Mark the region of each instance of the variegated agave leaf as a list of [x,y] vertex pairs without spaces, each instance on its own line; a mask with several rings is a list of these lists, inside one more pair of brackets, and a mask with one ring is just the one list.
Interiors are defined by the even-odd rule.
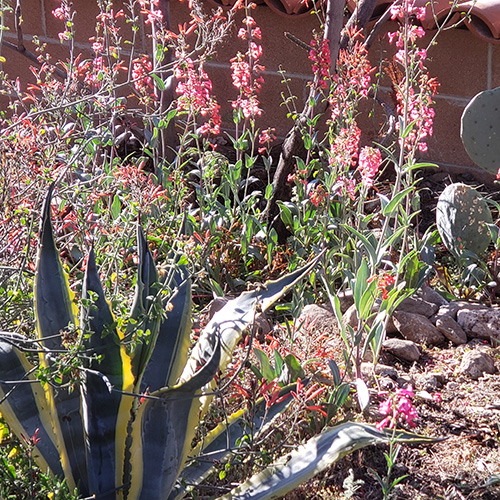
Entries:
[[36,435],[38,439],[33,456],[37,464],[42,471],[62,476],[63,472],[52,426],[47,410],[48,404],[43,390],[40,384],[33,374],[33,367],[22,350],[17,346],[32,346],[24,336],[0,332],[0,412],[8,423],[10,428],[21,441],[23,437],[29,439]]
[[[47,194],[42,211],[40,231],[40,247],[35,278],[35,288],[34,293],[36,328],[38,337],[41,341],[40,362],[43,367],[52,366],[50,351],[56,352],[65,350],[62,340],[63,333],[76,326],[77,322],[76,310],[66,274],[63,269],[54,240],[51,219],[51,202],[54,185],[52,183]],[[82,494],[88,494],[88,481],[85,457],[85,447],[82,420],[80,410],[80,396],[77,390],[70,391],[65,388],[56,388],[50,384],[45,384],[45,393],[63,469],[69,486],[73,488],[78,485]]]
[[[270,281],[254,290],[242,293],[239,297],[227,302],[225,306],[215,314],[203,331],[198,342],[193,351],[180,378],[181,381],[190,377],[196,368],[199,359],[204,356],[205,345],[213,342],[213,337],[221,337],[221,360],[219,369],[223,372],[232,358],[234,349],[241,338],[243,331],[253,323],[257,314],[270,308],[274,303],[308,274],[309,274],[323,256],[323,251],[305,266],[275,281]],[[203,413],[206,409],[212,398],[206,398],[203,402]],[[211,382],[204,392],[212,392],[215,384]]]
[[[290,456],[284,457],[282,461],[267,468],[252,477],[240,486],[217,500],[267,500],[280,498],[348,454],[360,448],[379,443],[386,443],[393,439],[393,432],[382,432],[370,425],[349,422],[331,428],[327,428],[320,434],[312,438],[293,452]],[[396,433],[395,441],[419,444],[428,444],[441,439],[429,438],[402,431]]]
[[[190,489],[194,488],[213,472],[215,465],[222,462],[237,449],[242,438],[247,435],[252,435],[255,440],[265,432],[278,416],[286,410],[292,400],[291,391],[297,388],[295,383],[280,389],[276,402],[268,408],[265,398],[259,399],[251,409],[241,409],[230,416],[205,436],[203,440],[190,453],[192,459],[190,464],[183,468],[181,475],[182,483],[190,485]],[[187,492],[185,487],[178,485],[167,500],[181,500]],[[303,384],[308,384],[306,379]]]

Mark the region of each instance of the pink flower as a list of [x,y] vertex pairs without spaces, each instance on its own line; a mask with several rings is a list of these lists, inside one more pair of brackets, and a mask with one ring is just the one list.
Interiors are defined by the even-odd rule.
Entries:
[[309,52],[309,58],[312,63],[312,70],[316,78],[317,84],[316,82],[317,88],[329,89],[330,70],[331,60],[329,44],[328,40],[320,40],[318,34],[314,32],[314,37],[310,44],[312,48]]
[[368,187],[373,186],[373,181],[379,170],[380,166],[382,162],[382,158],[380,150],[370,147],[365,146],[361,150],[359,157],[359,163],[358,168],[361,174],[362,182]]
[[179,112],[189,114],[193,116],[201,116],[205,118],[205,122],[198,131],[202,134],[210,133],[216,135],[220,133],[220,126],[221,122],[220,113],[220,107],[215,99],[211,95],[212,87],[212,83],[201,63],[196,69],[194,63],[190,58],[185,58],[184,60],[178,61],[174,69],[175,75],[178,80],[176,91],[179,96],[177,102],[177,109]]
[[132,72],[132,77],[134,81],[134,86],[138,92],[144,91],[147,88],[153,89],[152,78],[148,75],[152,70],[152,64],[147,55],[140,58],[138,58],[133,61]]
[[379,412],[383,415],[390,415],[392,412],[392,399],[388,399],[382,402],[380,402],[379,407]]

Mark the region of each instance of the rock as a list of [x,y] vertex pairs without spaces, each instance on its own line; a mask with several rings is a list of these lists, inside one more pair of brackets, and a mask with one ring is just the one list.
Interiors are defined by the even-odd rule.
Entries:
[[466,352],[459,367],[459,372],[468,376],[474,380],[476,380],[483,376],[485,373],[490,374],[494,374],[496,370],[493,358],[486,353],[478,350],[475,350]]
[[389,391],[393,392],[396,387],[396,383],[391,378],[387,377],[381,377],[378,382],[380,389],[383,391]]
[[383,343],[384,349],[398,358],[409,362],[413,362],[417,361],[420,357],[420,350],[417,345],[413,342],[409,340],[395,339],[386,339]]
[[416,296],[412,296],[405,299],[400,303],[396,309],[396,311],[400,312],[410,312],[414,314],[419,314],[428,318],[435,314],[438,310],[440,306],[437,304],[430,302],[428,302]]
[[443,296],[433,289],[425,285],[419,290],[421,298],[425,301],[438,305],[439,307],[444,306],[450,304]]
[[375,375],[382,377],[388,377],[394,380],[398,380],[398,374],[397,370],[393,367],[386,365],[382,364],[378,364],[374,367],[373,363],[366,362],[361,364],[361,371],[363,375],[367,378],[371,378],[373,374],[373,371],[375,371]]
[[328,305],[310,304],[304,307],[298,320],[299,326],[302,322],[305,328],[310,330],[319,331],[332,334],[339,330],[336,316]]
[[441,332],[431,323],[427,317],[417,314],[401,311],[396,311],[393,315],[394,324],[405,339],[410,340],[419,344],[428,345],[438,345],[444,342],[445,338]]
[[431,373],[429,374],[423,374],[416,377],[415,384],[417,389],[426,391],[431,392],[435,392],[441,385],[438,380],[437,376]]
[[460,308],[459,304],[455,302],[451,302],[448,304],[440,307],[436,313],[431,317],[429,318],[433,324],[436,324],[437,319],[447,316],[451,317],[452,319],[456,320],[457,313]]
[[465,344],[467,341],[467,335],[457,321],[450,316],[444,316],[437,318],[436,323],[436,327],[446,338],[452,342],[457,345]]
[[[358,317],[355,305],[353,303],[347,310],[343,315],[343,319],[344,325],[349,326],[356,329],[358,325]],[[394,324],[392,317],[390,317],[387,322],[386,329],[386,333],[390,334],[397,333],[398,331]],[[379,311],[380,301],[376,301],[371,312],[375,313]],[[374,316],[367,322],[371,326],[373,322]]]
[[346,311],[343,315],[342,320],[345,326],[350,326],[354,329],[356,329],[358,325],[358,317],[356,308],[355,304],[352,304]]
[[226,305],[229,300],[228,298],[224,297],[215,297],[212,301],[209,306],[209,319],[212,319],[216,312],[220,310]]
[[457,312],[457,322],[465,331],[467,335],[473,338],[478,338],[491,340],[500,343],[500,312],[498,308],[479,307],[479,308],[466,306]]

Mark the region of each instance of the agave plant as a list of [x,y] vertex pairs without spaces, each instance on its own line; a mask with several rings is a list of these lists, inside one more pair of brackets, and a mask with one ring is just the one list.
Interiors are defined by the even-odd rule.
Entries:
[[[55,244],[50,215],[52,185],[41,210],[40,243],[35,282],[36,340],[12,333],[0,332],[0,411],[14,433],[20,437],[37,435],[34,457],[41,469],[65,478],[70,488],[78,487],[80,495],[103,499],[177,499],[185,496],[186,490],[178,480],[195,485],[209,474],[214,462],[223,460],[249,430],[262,431],[289,403],[284,397],[271,408],[258,400],[250,416],[242,410],[231,416],[203,439],[203,444],[191,447],[201,415],[206,411],[215,391],[214,375],[225,369],[243,332],[253,321],[257,311],[265,310],[313,269],[320,256],[303,268],[229,301],[207,325],[189,356],[191,300],[190,282],[183,266],[171,267],[160,277],[142,232],[138,229],[138,267],[135,294],[128,329],[121,333],[104,295],[93,252],[89,252],[82,291],[82,305],[79,317]],[[388,435],[369,426],[350,423],[330,429],[312,440],[286,464],[273,466],[230,494],[226,498],[277,498],[354,448],[390,439]],[[426,443],[431,440],[401,433],[400,439]],[[210,460],[186,462],[203,452]],[[292,388],[284,387],[279,396],[285,396]],[[71,362],[61,371],[61,359]]]

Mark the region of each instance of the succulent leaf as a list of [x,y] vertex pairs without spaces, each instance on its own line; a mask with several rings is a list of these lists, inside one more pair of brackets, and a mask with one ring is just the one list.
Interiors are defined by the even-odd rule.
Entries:
[[446,187],[438,199],[436,214],[436,219],[438,230],[445,245],[456,256],[461,256],[466,250],[478,256],[486,250],[491,240],[488,225],[492,223],[492,217],[491,212],[485,200],[478,191],[462,183],[455,183]]
[[[159,290],[158,283],[158,273],[142,229],[139,225],[137,229],[138,261],[137,279],[134,299],[130,317],[135,321],[127,330],[126,338],[133,341],[135,345],[132,354],[132,368],[135,378],[136,391],[141,385],[142,377],[155,345],[159,329],[161,317],[160,311],[161,301],[158,295]],[[141,329],[144,336],[138,337],[136,332]]]
[[[49,189],[44,202],[40,227],[40,247],[35,278],[35,288],[34,293],[36,326],[38,337],[42,340],[41,345],[44,349],[40,352],[40,364],[46,368],[52,365],[51,357],[46,354],[50,351],[65,351],[61,336],[71,325],[76,326],[76,307],[73,301],[73,295],[69,287],[67,276],[63,269],[54,240],[51,218],[51,202],[54,184]],[[82,494],[88,494],[88,482],[85,458],[85,447],[82,420],[80,410],[80,396],[77,390],[70,391],[66,388],[56,389],[50,384],[45,384],[46,398],[54,427],[57,444],[68,485],[72,488],[78,485]]]
[[[273,422],[289,405],[293,399],[289,397],[292,391],[296,389],[296,384],[292,384],[280,390],[276,402],[268,408],[266,400],[262,398],[257,401],[253,407],[251,413],[246,409],[242,409],[231,415],[208,434],[190,453],[194,460],[182,470],[181,477],[184,482],[190,485],[196,485],[202,482],[213,470],[216,464],[221,462],[237,448],[239,440],[245,436],[251,434],[256,438],[267,430]],[[171,494],[167,500],[180,500],[187,493],[185,488],[178,486]],[[197,460],[196,457],[201,454],[207,455],[201,460]],[[252,425],[248,425],[248,418],[252,418]]]
[[479,93],[471,100],[464,110],[461,121],[461,139],[468,154],[473,161],[479,166],[496,176],[500,166],[500,124],[498,118],[500,110],[500,87],[491,90],[487,90]]
[[161,388],[173,386],[176,382],[185,365],[190,344],[191,322],[191,309],[192,305],[191,294],[191,283],[185,266],[181,266],[177,269],[171,269],[167,270],[166,280],[168,280],[167,287],[174,292],[172,296],[162,304],[166,311],[166,318],[161,322],[156,343],[144,372],[141,388],[141,393],[147,389],[151,392]]
[[[334,427],[325,429],[322,433],[312,438],[279,463],[269,467],[252,477],[240,486],[217,500],[263,500],[279,498],[325,469],[346,455],[356,450],[373,444],[389,442],[392,437],[392,432],[380,432],[374,426],[355,423],[345,423]],[[396,433],[396,441],[418,444],[435,442],[439,439],[428,438],[402,431]]]
[[39,439],[35,447],[34,459],[42,471],[50,471],[56,475],[62,476],[63,472],[50,419],[47,410],[47,401],[43,390],[40,384],[33,375],[33,368],[25,355],[17,346],[23,344],[27,339],[21,336],[7,333],[0,333],[0,401],[2,415],[8,422],[11,429],[20,440],[24,437],[31,438],[36,434]]
[[[215,337],[210,356],[207,361],[189,380],[171,388],[165,388],[153,393],[139,406],[135,420],[132,422],[131,443],[130,449],[131,457],[130,461],[132,474],[130,478],[130,489],[126,489],[125,499],[138,499],[167,498],[172,490],[182,467],[186,460],[199,420],[199,399],[202,387],[207,385],[217,372],[220,360],[220,341]],[[128,482],[125,477],[124,485]]]
[[[196,346],[193,350],[180,379],[181,381],[189,378],[196,370],[200,359],[205,358],[206,345],[213,343],[213,337],[221,337],[221,359],[219,369],[223,372],[232,358],[234,348],[240,340],[244,330],[254,322],[255,317],[258,312],[267,310],[281,297],[314,268],[322,256],[322,252],[306,265],[299,269],[275,281],[270,281],[254,290],[242,293],[239,297],[227,302],[223,308],[216,313],[203,331]],[[212,397],[203,398],[202,405],[202,413],[206,410]],[[211,382],[209,387],[205,388],[204,392],[212,392],[215,383]]]
[[87,355],[91,357],[89,365],[90,370],[84,372],[84,379],[82,383],[82,410],[85,430],[89,486],[90,490],[101,498],[113,500],[115,496],[115,484],[117,477],[121,482],[121,467],[126,435],[125,431],[131,402],[131,398],[109,388],[130,392],[133,388],[133,379],[130,361],[116,329],[113,316],[105,297],[96,266],[93,249],[88,258],[81,297],[88,300],[90,304],[82,308],[81,323],[84,332],[83,343]]

